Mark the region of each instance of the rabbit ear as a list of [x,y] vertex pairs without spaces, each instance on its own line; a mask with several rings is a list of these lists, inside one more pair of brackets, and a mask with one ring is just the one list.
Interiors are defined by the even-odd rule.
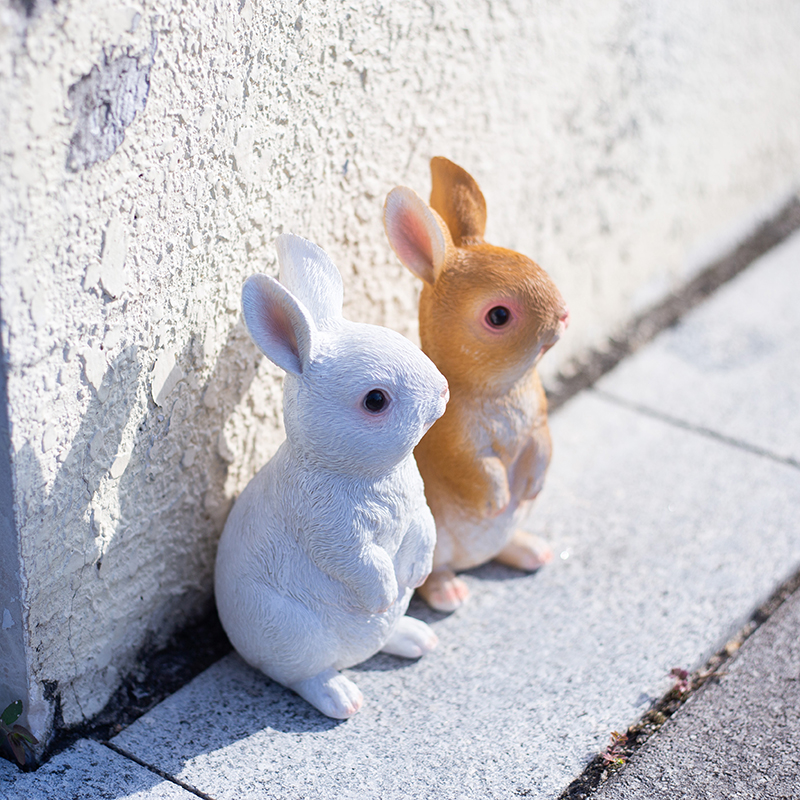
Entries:
[[292,234],[282,234],[275,241],[280,267],[280,280],[301,302],[308,310],[316,323],[329,319],[341,317],[343,301],[343,283],[339,272],[325,251],[306,239]]
[[485,231],[487,214],[485,200],[475,180],[462,168],[443,157],[434,157],[431,161],[432,187],[430,202],[431,207],[440,214],[446,223],[456,245],[482,243]]
[[429,208],[417,194],[407,187],[397,187],[388,194],[384,208],[384,227],[391,246],[402,263],[414,274],[429,284],[433,284],[444,266],[449,252],[453,246],[452,240],[445,224],[436,212]]
[[313,335],[313,323],[308,312],[288,290],[274,279],[264,274],[256,274],[246,279],[242,291],[242,303],[244,319],[248,330],[255,343],[270,360],[286,371],[300,376],[310,357]]

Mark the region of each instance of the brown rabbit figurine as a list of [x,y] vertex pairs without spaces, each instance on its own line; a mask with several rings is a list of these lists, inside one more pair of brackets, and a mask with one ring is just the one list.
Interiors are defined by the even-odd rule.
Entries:
[[432,572],[419,591],[431,607],[448,612],[460,606],[468,595],[467,585],[454,573],[493,560],[530,572],[553,557],[545,543],[518,527],[541,488],[551,453],[546,398],[535,365],[565,331],[569,316],[566,304],[548,275],[527,256],[485,243],[486,203],[477,183],[466,171],[443,157],[431,160],[432,184],[430,207],[408,187],[397,187],[388,194],[384,211],[384,225],[390,244],[404,265],[423,281],[419,312],[421,347],[449,381],[451,398],[446,410],[416,448],[415,454],[438,532]]

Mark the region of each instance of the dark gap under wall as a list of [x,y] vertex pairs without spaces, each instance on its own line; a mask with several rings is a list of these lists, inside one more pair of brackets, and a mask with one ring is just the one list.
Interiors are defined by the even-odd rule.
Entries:
[[[11,464],[11,449],[6,380],[6,360],[5,353],[0,344],[0,713],[10,704],[20,699],[23,703],[23,715],[17,722],[28,727],[27,712],[30,704],[24,636],[24,618],[21,592],[20,555],[18,533],[14,511],[13,480]],[[0,310],[0,326],[2,326],[2,315]]]

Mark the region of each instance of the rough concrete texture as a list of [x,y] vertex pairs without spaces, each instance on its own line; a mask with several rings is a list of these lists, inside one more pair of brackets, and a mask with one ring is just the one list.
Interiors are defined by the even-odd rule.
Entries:
[[[275,273],[274,237],[291,230],[320,243],[343,269],[348,317],[387,324],[413,337],[417,286],[391,255],[380,227],[384,193],[399,182],[428,193],[428,158],[441,153],[468,167],[486,192],[490,240],[530,254],[549,270],[573,309],[571,333],[544,361],[548,375],[606,337],[634,313],[676,285],[788,191],[800,175],[800,48],[800,6],[792,2],[639,5],[601,0],[552,4],[524,0],[487,4],[474,0],[380,4],[180,0],[61,0],[56,4],[0,0],[0,299],[7,366],[16,525],[18,530],[31,727],[43,738],[58,699],[65,724],[75,724],[101,708],[139,651],[209,605],[214,545],[232,498],[281,441],[278,372],[257,356],[238,319],[242,278],[257,269]],[[122,58],[148,66],[149,92],[111,69]],[[78,97],[95,75],[109,75],[85,115]],[[75,147],[88,124],[104,144],[77,160]],[[92,116],[98,96],[110,116]]]
[[796,800],[800,784],[800,592],[796,594],[745,643],[723,675],[696,694],[627,765],[595,795],[600,800],[695,800],[702,798],[734,800]]
[[56,756],[34,773],[21,774],[14,765],[0,759],[0,797],[6,800],[116,800],[196,800],[197,795],[188,791],[94,741],[81,740],[67,750]]
[[[556,546],[556,562],[531,577],[492,564],[468,574],[472,602],[448,618],[414,605],[414,612],[432,623],[441,647],[415,664],[382,655],[347,673],[365,694],[365,707],[346,724],[326,719],[297,697],[245,666],[235,654],[227,657],[116,737],[115,744],[216,798],[261,797],[290,798],[334,798],[555,798],[607,742],[610,731],[631,725],[670,685],[671,667],[698,668],[800,561],[796,522],[800,501],[798,470],[587,395],[570,402],[554,416],[555,461],[532,524]],[[730,486],[748,486],[731,501]]]
[[663,333],[645,351],[631,357],[596,385],[605,393],[628,403],[637,404],[755,447],[800,464],[800,312],[800,234],[796,234],[720,290],[712,299]]

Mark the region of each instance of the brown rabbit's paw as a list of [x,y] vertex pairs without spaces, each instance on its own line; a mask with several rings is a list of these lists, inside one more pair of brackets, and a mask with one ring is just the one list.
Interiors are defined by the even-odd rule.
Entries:
[[553,557],[553,551],[544,540],[525,531],[516,530],[511,540],[494,559],[500,563],[527,572],[532,572],[549,563]]
[[418,591],[430,607],[438,611],[451,612],[463,605],[469,594],[469,590],[465,582],[459,578],[449,568],[434,570]]
[[484,518],[491,519],[497,518],[507,511],[511,500],[510,492],[506,483],[497,487],[486,500],[483,514]]

